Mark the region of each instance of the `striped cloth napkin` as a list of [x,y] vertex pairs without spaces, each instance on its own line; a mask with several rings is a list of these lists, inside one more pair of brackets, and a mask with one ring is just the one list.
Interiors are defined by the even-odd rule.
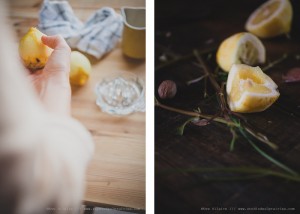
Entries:
[[75,15],[71,7],[67,1],[55,1],[45,0],[39,13],[39,22],[38,28],[47,35],[54,35],[59,34],[65,38],[71,48],[75,48],[83,52],[90,54],[99,59],[105,54],[113,49],[121,38],[123,27],[123,20],[122,16],[116,13],[113,8],[105,7],[101,8],[91,15],[85,23],[82,23]]

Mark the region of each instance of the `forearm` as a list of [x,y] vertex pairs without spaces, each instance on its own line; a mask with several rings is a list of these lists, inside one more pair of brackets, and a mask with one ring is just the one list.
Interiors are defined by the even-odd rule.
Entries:
[[[85,177],[87,165],[93,154],[94,146],[91,135],[86,128],[82,126],[79,122],[71,118],[64,118],[51,114],[44,114],[42,119],[34,128],[35,132],[29,133],[22,130],[16,130],[11,136],[14,140],[17,136],[19,145],[21,146],[0,151],[0,162],[2,166],[0,170],[0,210],[5,213],[14,213],[2,211],[6,209],[17,209],[17,213],[46,213],[46,208],[68,208],[73,209],[73,214],[81,203],[85,188]],[[23,146],[29,139],[32,145]]]
[[41,98],[46,108],[49,112],[64,116],[70,116],[71,112],[71,105],[70,107],[71,99],[71,88],[70,86],[68,73],[64,72],[58,72],[57,74],[53,75],[50,76],[47,82],[45,82],[45,86],[43,91],[41,95]]

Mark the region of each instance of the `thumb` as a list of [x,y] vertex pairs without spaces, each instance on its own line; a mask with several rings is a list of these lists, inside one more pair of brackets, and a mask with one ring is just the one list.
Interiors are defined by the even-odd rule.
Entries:
[[66,41],[64,40],[62,36],[58,35],[54,35],[56,36],[42,36],[42,38],[41,39],[44,44],[53,49],[65,49],[66,51],[70,51],[70,48]]
[[44,44],[53,49],[54,49],[50,56],[44,69],[45,70],[50,73],[51,72],[63,71],[67,73],[69,73],[70,69],[70,58],[71,50],[70,48],[64,39],[60,35],[57,35],[53,36],[42,36],[41,40]]

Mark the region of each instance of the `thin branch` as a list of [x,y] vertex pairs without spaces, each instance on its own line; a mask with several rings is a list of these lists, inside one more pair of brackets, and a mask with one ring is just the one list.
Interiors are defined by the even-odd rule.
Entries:
[[200,81],[206,77],[207,77],[207,75],[203,75],[195,79],[187,81],[186,84],[188,86],[192,84],[196,83]]
[[189,116],[195,117],[199,117],[201,118],[210,120],[221,123],[231,126],[236,126],[237,128],[237,124],[232,122],[228,121],[221,117],[216,117],[212,115],[202,114],[203,113],[189,111],[183,110],[176,108],[172,107],[162,104],[156,99],[155,101],[155,105],[158,107],[174,112]]
[[244,128],[247,132],[248,133],[253,137],[262,142],[266,144],[272,148],[272,149],[277,150],[278,148],[278,146],[272,142],[268,140],[268,138],[264,135],[260,133],[257,133],[253,130],[246,126],[244,126]]
[[224,88],[225,84],[223,82],[221,86],[219,84],[215,78],[213,74],[210,70],[206,63],[205,63],[203,59],[199,54],[197,50],[193,50],[195,51],[193,52],[196,58],[204,72],[208,77],[218,96],[218,101],[219,101],[222,114],[228,121],[229,118],[228,113],[232,112],[227,108],[227,104],[225,99]]
[[[179,56],[173,59],[159,65],[155,68],[155,71],[158,71],[162,69],[172,65],[181,61],[182,61],[193,58],[195,56],[192,52],[191,54],[188,54],[183,56]],[[202,55],[213,52],[214,51],[218,48],[216,47],[209,47],[211,48],[204,49],[200,51],[197,52],[199,53],[197,54]]]
[[283,54],[282,57],[281,57],[278,59],[272,62],[271,62],[266,66],[261,69],[264,71],[264,72],[268,70],[278,64],[285,60],[288,56],[287,54]]
[[197,117],[209,120],[209,121],[213,121],[228,125],[228,126],[232,127],[241,128],[243,129],[252,136],[259,141],[268,145],[273,149],[277,149],[279,147],[278,146],[266,139],[268,138],[265,137],[261,137],[265,135],[255,133],[253,130],[246,126],[241,124],[232,118],[230,119],[232,120],[224,119],[223,117],[219,117],[216,115],[212,115],[202,114],[201,112],[189,111],[184,110],[165,105],[161,103],[155,98],[155,106],[174,112],[182,114],[188,116]]
[[219,84],[215,79],[210,71],[210,70],[202,58],[200,53],[196,50],[194,50],[193,53],[196,58],[203,69],[204,73],[207,75],[215,90],[218,92],[220,91],[220,86]]
[[294,176],[298,176],[298,173],[288,167],[275,159],[270,156],[262,150],[257,146],[256,145],[252,140],[250,140],[246,134],[243,129],[240,128],[239,130],[241,134],[245,137],[252,147],[260,154],[268,160],[277,166],[284,170],[288,172],[292,175]]

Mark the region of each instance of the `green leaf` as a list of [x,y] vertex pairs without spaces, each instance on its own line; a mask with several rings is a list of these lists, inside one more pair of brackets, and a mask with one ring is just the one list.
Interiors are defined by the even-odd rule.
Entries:
[[217,73],[217,77],[219,81],[226,82],[228,77],[228,73],[226,72],[220,71],[220,69]]
[[234,150],[234,146],[236,141],[238,137],[238,136],[234,128],[232,127],[231,126],[230,131],[232,135],[232,139],[230,143],[230,151],[233,151]]
[[274,164],[287,172],[295,176],[296,176],[299,174],[287,166],[270,156],[258,147],[247,135],[241,127],[239,127],[239,129],[240,133],[244,136],[251,146],[261,155]]

